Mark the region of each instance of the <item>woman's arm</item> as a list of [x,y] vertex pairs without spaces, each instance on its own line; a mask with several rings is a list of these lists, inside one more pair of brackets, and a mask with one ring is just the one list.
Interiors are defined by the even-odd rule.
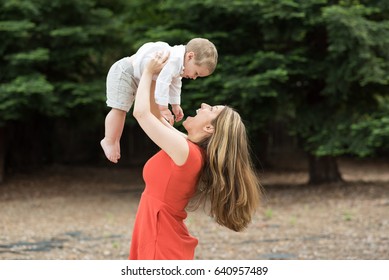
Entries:
[[178,134],[186,138],[187,138],[187,135],[178,130],[165,119],[161,114],[157,104],[156,104],[154,95],[155,89],[156,84],[155,81],[152,81],[151,89],[150,100],[151,111],[156,117],[159,120],[166,126],[170,129],[174,131]]
[[184,133],[180,131],[173,126],[168,122],[167,123],[166,119],[162,118],[161,121],[162,123],[174,132],[179,135],[185,138],[187,138],[187,134]]
[[189,147],[186,139],[173,128],[167,126],[158,119],[155,114],[155,110],[152,104],[153,98],[149,95],[152,91],[152,75],[159,72],[167,60],[167,56],[160,58],[154,58],[146,67],[142,75],[138,88],[135,100],[133,114],[139,124],[152,141],[167,153],[177,165],[181,165],[185,163],[189,153]]

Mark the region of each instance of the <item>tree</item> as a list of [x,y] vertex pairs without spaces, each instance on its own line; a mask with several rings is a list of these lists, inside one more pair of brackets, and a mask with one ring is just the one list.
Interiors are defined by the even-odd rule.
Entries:
[[277,111],[279,107],[287,108],[288,104],[283,103],[278,90],[281,85],[287,80],[287,75],[284,54],[265,47],[260,24],[261,10],[257,9],[260,1],[162,1],[155,7],[154,13],[158,14],[162,20],[147,28],[142,34],[141,42],[163,40],[173,45],[183,44],[195,37],[205,37],[215,43],[219,53],[219,61],[215,73],[208,77],[194,81],[183,80],[182,105],[186,114],[194,114],[193,108],[200,106],[200,102],[229,104],[240,112],[249,129],[255,149],[254,154],[264,152],[262,148],[266,141],[258,144],[258,139],[263,139],[269,120],[279,113],[284,114],[283,110]]
[[[228,104],[240,112],[248,128],[256,156],[263,162],[266,154],[267,136],[274,122],[286,122],[289,133],[293,134],[310,157],[310,183],[316,183],[341,180],[336,158],[343,155],[367,157],[389,149],[388,113],[389,45],[388,27],[389,7],[386,0],[279,0],[229,0],[225,1],[207,0],[178,1],[172,0],[150,1],[62,0],[0,1],[1,8],[0,21],[0,66],[0,135],[8,135],[3,131],[13,121],[32,123],[31,119],[43,120],[54,129],[60,117],[69,124],[80,126],[80,131],[95,129],[105,109],[104,85],[106,73],[111,63],[124,55],[131,55],[144,42],[161,40],[172,44],[184,44],[194,37],[206,37],[215,43],[219,52],[219,62],[214,75],[194,81],[183,80],[183,107],[186,114],[195,114],[191,110],[202,102]],[[0,142],[0,168],[5,151]]]
[[[67,1],[57,0],[10,1],[0,0],[1,11],[0,16],[0,63],[1,67],[0,76],[0,127],[3,132],[11,122],[23,122],[27,124],[32,119],[38,118],[45,121],[50,128],[58,117],[66,118],[74,122],[81,121],[88,115],[89,125],[103,109],[105,98],[105,75],[113,56],[117,55],[114,51],[123,50],[124,44],[122,37],[127,36],[125,18],[113,12],[122,12],[126,1],[116,1],[113,5],[103,0],[71,0]],[[0,147],[0,163],[4,162],[6,143]],[[5,133],[0,131],[0,137],[4,137]],[[6,142],[1,138],[0,143]]]
[[[385,116],[388,112],[385,104],[388,100],[389,64],[388,41],[389,23],[388,13],[380,7],[379,3],[367,2],[365,6],[357,1],[339,1],[339,4],[322,6],[314,21],[312,13],[308,13],[314,25],[307,37],[306,44],[313,46],[307,53],[306,70],[291,78],[299,84],[295,92],[296,116],[294,124],[295,133],[302,139],[305,148],[310,155],[310,183],[318,183],[342,180],[336,162],[336,157],[344,155],[365,156],[373,156],[378,148],[382,147],[383,142],[389,135],[384,128],[387,123]],[[366,124],[377,124],[368,128]]]
[[388,42],[388,6],[385,1],[340,1],[320,0],[298,1],[288,0],[208,1],[165,1],[156,8],[162,16],[175,15],[171,19],[146,30],[144,40],[166,40],[170,43],[177,44],[196,36],[206,37],[215,42],[220,54],[219,64],[214,74],[200,81],[184,82],[184,110],[200,101],[221,102],[234,106],[242,115],[247,122],[252,136],[255,142],[265,146],[265,141],[257,141],[274,120],[285,120],[290,123],[289,132],[295,135],[309,156],[310,174],[310,183],[328,182],[341,180],[336,158],[343,155],[372,156],[377,149],[382,148],[388,136],[386,123],[388,93],[387,88],[389,75]]

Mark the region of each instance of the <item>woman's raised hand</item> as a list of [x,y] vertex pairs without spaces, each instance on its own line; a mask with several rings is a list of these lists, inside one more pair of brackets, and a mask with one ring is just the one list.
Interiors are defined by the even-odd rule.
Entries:
[[160,72],[167,62],[168,59],[170,55],[170,52],[156,52],[155,56],[151,59],[147,66],[147,70],[154,74],[158,74]]

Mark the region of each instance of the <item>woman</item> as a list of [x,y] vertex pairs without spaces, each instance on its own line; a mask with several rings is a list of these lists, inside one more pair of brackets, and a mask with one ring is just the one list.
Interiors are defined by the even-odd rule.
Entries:
[[192,237],[184,223],[187,214],[185,210],[192,198],[194,209],[209,200],[210,206],[210,216],[214,218],[216,222],[235,231],[240,231],[247,227],[259,203],[261,191],[259,182],[253,168],[249,153],[245,128],[238,113],[226,106],[210,106],[203,103],[196,116],[188,118],[182,123],[188,134],[185,135],[174,128],[160,116],[153,100],[153,84],[152,80],[153,74],[158,73],[167,60],[167,56],[162,57],[158,55],[147,66],[140,81],[135,102],[133,114],[139,124],[152,141],[162,149],[148,161],[144,167],[143,174],[146,185],[138,209],[131,242],[130,259],[193,259],[195,248],[198,242],[196,238]]

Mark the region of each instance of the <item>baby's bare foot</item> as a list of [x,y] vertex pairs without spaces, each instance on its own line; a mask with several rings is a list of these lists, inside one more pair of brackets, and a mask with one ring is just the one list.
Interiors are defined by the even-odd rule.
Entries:
[[100,142],[100,143],[108,160],[109,160],[114,163],[117,163],[119,158],[120,158],[120,152],[118,151],[118,147],[120,149],[117,144],[113,143],[112,143],[105,138]]

